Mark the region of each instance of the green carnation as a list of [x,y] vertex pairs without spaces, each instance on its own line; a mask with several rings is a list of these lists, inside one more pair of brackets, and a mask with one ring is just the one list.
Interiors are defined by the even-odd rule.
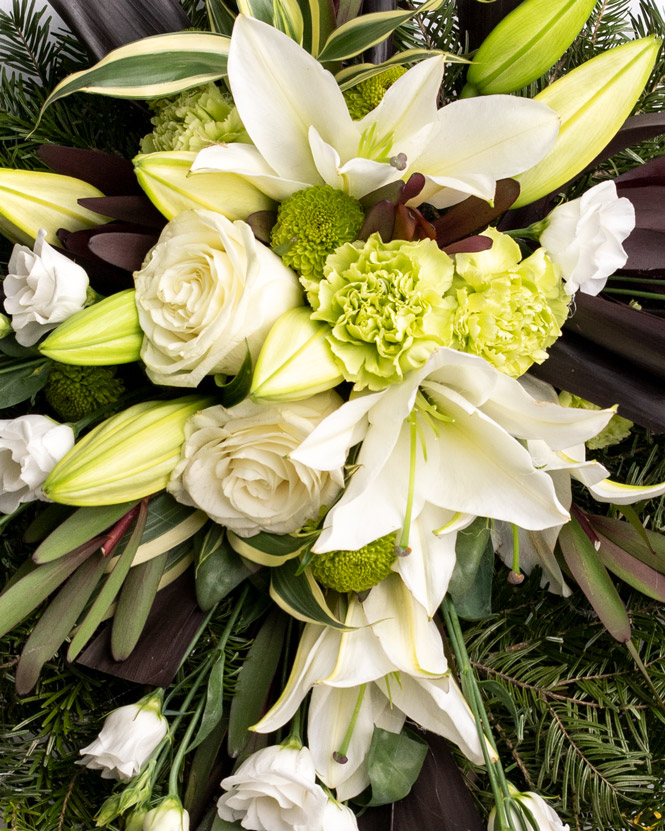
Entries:
[[316,312],[311,317],[327,322],[332,327],[328,338],[332,351],[339,360],[346,380],[355,382],[355,389],[379,390],[401,380],[408,371],[422,366],[432,352],[440,346],[450,344],[454,299],[442,297],[451,286],[453,275],[453,261],[431,240],[382,242],[378,234],[373,234],[366,243],[345,244],[327,258],[324,270],[325,277],[310,293],[309,299]]
[[104,366],[78,366],[62,364],[53,362],[44,390],[47,401],[54,411],[65,421],[77,421],[90,413],[107,404],[115,403],[125,391],[124,383],[115,376],[116,368]]
[[[597,450],[618,444],[629,436],[633,425],[631,421],[615,414],[604,428],[594,437],[586,442],[587,449]],[[562,406],[592,410],[598,410],[602,408],[578,396],[562,391],[559,396],[559,401]]]
[[508,236],[490,228],[483,232],[493,240],[492,248],[481,252],[457,255],[455,259],[456,275],[450,294],[456,302],[453,323],[454,341],[450,344],[459,350],[481,356],[498,369],[514,378],[522,375],[534,362],[541,363],[547,358],[546,350],[561,335],[561,326],[567,317],[569,297],[564,290],[558,267],[552,263],[542,248],[523,261],[518,244]]
[[360,592],[368,590],[379,583],[391,573],[391,567],[396,558],[396,533],[391,533],[366,545],[357,551],[344,550],[315,555],[310,564],[313,575],[318,582],[339,592]]
[[173,98],[160,99],[152,105],[156,112],[151,121],[154,127],[153,132],[142,139],[141,150],[143,154],[166,151],[198,151],[216,142],[237,142],[252,143],[229,96],[224,94],[214,83],[186,91]]
[[277,221],[271,233],[271,245],[282,257],[283,262],[301,275],[303,284],[309,289],[311,282],[321,278],[326,257],[342,244],[356,239],[364,220],[364,211],[357,200],[327,185],[320,185],[298,191],[281,203],[278,210]]
[[376,107],[380,103],[389,87],[402,75],[406,72],[406,68],[397,66],[388,69],[361,82],[347,90],[343,93],[352,119],[359,120]]

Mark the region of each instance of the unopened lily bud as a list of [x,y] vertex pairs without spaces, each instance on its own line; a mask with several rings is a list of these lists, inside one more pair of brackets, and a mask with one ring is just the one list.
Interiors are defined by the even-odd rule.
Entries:
[[49,172],[20,170],[0,168],[0,232],[12,242],[32,245],[41,229],[46,229],[46,240],[49,244],[62,247],[55,232],[61,227],[74,232],[108,222],[108,218],[80,206],[78,200],[82,198],[99,197],[104,195],[101,191],[84,181],[71,177]]
[[189,831],[189,813],[183,808],[179,799],[174,796],[169,796],[161,802],[158,806],[147,813],[143,820],[143,831]]
[[253,185],[237,174],[221,172],[189,174],[197,153],[187,151],[164,151],[137,156],[133,161],[137,178],[143,190],[159,211],[169,220],[186,210],[203,208],[221,213],[230,220],[245,219],[252,213],[273,208],[273,202]]
[[561,117],[561,127],[555,144],[539,163],[522,174],[515,176],[522,188],[513,208],[529,204],[564,184],[583,170],[608,144],[630,114],[642,91],[654,66],[660,46],[660,40],[653,35],[621,45],[604,52],[573,70],[538,94],[534,99],[551,107]]
[[0,314],[0,339],[1,339],[11,334],[12,330],[11,322],[7,316],[3,314]]
[[277,320],[268,334],[256,364],[250,395],[254,400],[287,402],[301,400],[334,387],[344,379],[326,338],[330,330],[329,326],[310,319],[311,311],[301,306],[288,311]]
[[164,488],[179,458],[184,436],[184,423],[197,411],[213,403],[212,399],[199,396],[189,396],[167,401],[150,401],[135,405],[101,423],[76,444],[70,452],[55,466],[43,486],[43,491],[53,502],[81,506],[92,506],[116,504],[142,498]]
[[536,80],[558,61],[571,44],[584,25],[596,4],[595,0],[526,0],[502,20],[490,33],[480,46],[467,72],[467,84],[462,93],[462,97],[477,94],[500,94],[513,92]]
[[40,351],[47,357],[60,363],[82,366],[107,366],[133,362],[139,359],[143,336],[138,317],[134,289],[129,289],[113,295],[71,316],[48,336],[39,346]]

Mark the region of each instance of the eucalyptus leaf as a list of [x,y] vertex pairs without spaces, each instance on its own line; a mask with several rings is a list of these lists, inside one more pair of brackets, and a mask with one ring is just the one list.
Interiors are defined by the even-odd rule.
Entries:
[[200,725],[193,741],[188,747],[189,751],[202,743],[222,719],[224,712],[224,695],[225,653],[222,651],[210,670],[207,685],[205,703]]
[[484,518],[478,517],[466,528],[458,532],[455,548],[456,556],[456,561],[449,585],[448,590],[452,596],[456,606],[459,600],[465,596],[474,584],[477,572],[486,549],[491,545],[491,535],[488,521]]
[[72,507],[56,503],[52,503],[45,506],[34,518],[24,533],[23,538],[26,543],[34,544],[42,541],[76,510]]
[[47,380],[51,362],[46,359],[37,359],[28,362],[8,367],[0,368],[0,399],[3,408],[8,408],[31,398],[44,387]]
[[232,822],[222,819],[218,814],[215,818],[210,831],[243,831],[240,821]]
[[208,611],[242,582],[251,573],[238,555],[231,547],[225,537],[224,529],[216,525],[212,525],[201,541],[195,573],[195,580],[197,601],[201,609]]
[[368,772],[371,788],[371,799],[368,806],[378,806],[398,801],[408,795],[419,774],[426,757],[428,749],[426,742],[405,732],[398,734],[375,727],[373,733],[368,756]]

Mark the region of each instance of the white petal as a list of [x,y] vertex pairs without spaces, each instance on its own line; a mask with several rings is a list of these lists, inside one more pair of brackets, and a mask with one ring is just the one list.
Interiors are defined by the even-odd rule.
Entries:
[[[636,486],[619,483],[609,479],[604,479],[595,485],[587,485],[588,489],[597,501],[611,503],[617,505],[631,504],[639,500],[652,498],[665,494],[665,483],[660,483],[649,486]],[[574,473],[575,478],[581,478]]]

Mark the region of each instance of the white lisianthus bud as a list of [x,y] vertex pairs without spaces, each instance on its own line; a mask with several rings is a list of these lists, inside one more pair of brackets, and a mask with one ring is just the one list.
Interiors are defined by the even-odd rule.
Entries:
[[8,266],[8,273],[3,283],[6,298],[4,304],[6,312],[11,316],[17,342],[24,346],[32,346],[47,332],[52,330],[61,322],[84,308],[89,282],[86,272],[68,258],[51,247],[45,240],[47,231],[43,229],[38,232],[33,251],[23,245],[15,245]]
[[[510,792],[513,799],[526,809],[536,823],[534,831],[569,831],[569,825],[563,823],[557,814],[542,797],[533,792],[519,792],[513,787],[509,785]],[[492,809],[488,823],[488,831],[494,831],[495,823],[496,809]],[[515,827],[521,827],[520,818],[516,816],[515,808],[511,808],[512,819]],[[527,816],[522,817],[530,830],[531,824]]]
[[158,692],[147,696],[136,703],[118,708],[108,716],[97,738],[89,745],[79,751],[84,758],[76,763],[101,772],[102,778],[127,780],[138,774],[153,752],[168,732],[168,722],[161,712],[162,693]]
[[[329,798],[315,780],[315,769],[308,747],[273,746],[262,749],[253,754],[241,764],[233,775],[222,780],[221,786],[227,791],[218,801],[218,813],[222,819],[232,822],[240,820],[243,828],[255,831],[283,831],[306,828],[310,831],[328,831],[329,826],[324,825]],[[344,831],[345,826],[340,826],[340,831]]]
[[540,237],[540,242],[552,261],[560,267],[566,292],[572,296],[578,289],[587,294],[597,295],[603,288],[609,276],[626,263],[628,257],[621,244],[635,227],[635,210],[629,199],[617,196],[616,186],[612,181],[605,181],[588,190],[582,197],[556,207],[545,220],[547,224]]
[[261,531],[284,534],[297,530],[308,520],[317,516],[322,505],[330,505],[343,485],[343,470],[319,471],[288,457],[326,416],[334,412],[341,405],[341,399],[332,391],[295,403],[264,406],[246,400],[231,408],[213,406],[199,412],[187,422],[180,460],[173,471],[167,488],[181,503],[202,509],[214,520],[242,537],[249,537]]
[[72,428],[66,424],[59,424],[46,416],[31,414],[12,419],[0,419],[0,512],[8,514],[16,510],[21,503],[45,498],[41,490],[42,485],[53,468],[74,446],[75,438]]
[[135,273],[136,299],[140,324],[145,336],[141,354],[152,382],[174,386],[195,387],[208,374],[236,374],[240,368],[248,347],[255,358],[274,321],[285,311],[304,302],[296,275],[268,248],[256,240],[249,225],[242,221],[232,222],[219,213],[205,210],[193,210],[181,213],[166,226],[158,243],[148,255],[143,268]]
[[174,796],[170,796],[165,799],[155,808],[149,811],[145,816],[143,820],[142,831],[189,831],[189,816],[188,811],[183,808],[179,799]]
[[358,831],[358,826],[355,814],[351,809],[343,805],[332,799],[329,799],[324,812],[323,822],[322,827],[323,831]]

